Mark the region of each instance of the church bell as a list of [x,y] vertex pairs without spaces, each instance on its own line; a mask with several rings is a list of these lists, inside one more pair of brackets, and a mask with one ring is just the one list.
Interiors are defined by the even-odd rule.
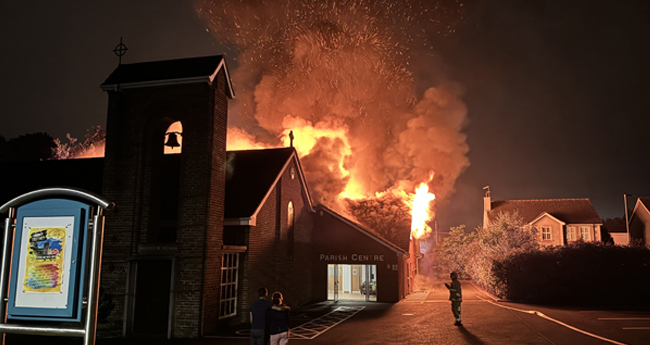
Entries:
[[177,132],[169,132],[165,134],[168,136],[166,143],[164,145],[172,148],[179,147],[180,145],[177,138],[177,135],[182,135],[181,133]]

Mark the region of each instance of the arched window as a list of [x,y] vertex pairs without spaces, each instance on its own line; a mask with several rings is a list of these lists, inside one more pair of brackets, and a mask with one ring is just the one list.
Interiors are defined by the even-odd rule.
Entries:
[[169,126],[165,133],[164,138],[164,154],[177,154],[182,152],[182,137],[183,127],[181,121],[176,121]]
[[294,233],[295,215],[293,203],[290,201],[287,208],[287,259],[292,261],[294,253]]

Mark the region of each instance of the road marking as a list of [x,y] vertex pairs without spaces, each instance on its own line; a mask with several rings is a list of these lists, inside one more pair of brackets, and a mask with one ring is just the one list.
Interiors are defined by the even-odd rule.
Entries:
[[292,329],[290,331],[290,339],[313,339],[330,329],[346,320],[365,308],[363,305],[359,307],[339,307],[331,312]]
[[650,321],[650,318],[628,317],[630,318],[598,318],[599,321]]
[[650,330],[650,327],[624,327],[621,329],[628,330]]
[[[447,300],[424,300],[412,301],[404,300],[401,302],[408,303],[448,303],[451,301]],[[466,300],[461,303],[485,303],[485,301],[479,300]]]
[[[506,306],[500,305],[496,303],[491,301],[485,300],[485,301],[498,307],[520,312],[539,316],[543,318],[561,325],[572,330],[604,341],[619,345],[627,345],[624,343],[618,342],[614,340],[602,337],[597,335],[580,329],[569,325],[565,323],[558,320],[552,318],[538,311],[532,310],[525,310],[517,308]],[[480,299],[483,299],[477,294],[475,295]]]

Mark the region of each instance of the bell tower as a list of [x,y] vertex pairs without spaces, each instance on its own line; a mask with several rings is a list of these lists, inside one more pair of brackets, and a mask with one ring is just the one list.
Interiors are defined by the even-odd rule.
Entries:
[[102,270],[102,287],[112,295],[116,306],[110,317],[122,325],[122,335],[129,336],[197,337],[209,332],[218,323],[225,182],[227,104],[234,96],[227,68],[223,56],[204,57],[119,65],[100,87],[109,95],[103,185],[104,196],[117,204],[117,212],[107,219]]

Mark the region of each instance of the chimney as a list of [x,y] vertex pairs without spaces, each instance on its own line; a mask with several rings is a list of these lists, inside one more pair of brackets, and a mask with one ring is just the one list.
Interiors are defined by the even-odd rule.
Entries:
[[486,190],[484,200],[484,209],[483,226],[484,228],[488,226],[489,224],[489,219],[488,214],[491,210],[491,196],[489,184],[482,189]]

